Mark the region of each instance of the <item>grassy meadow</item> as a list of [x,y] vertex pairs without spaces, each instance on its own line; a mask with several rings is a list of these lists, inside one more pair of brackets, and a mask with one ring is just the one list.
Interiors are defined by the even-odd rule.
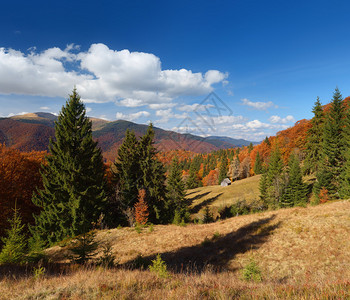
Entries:
[[[108,241],[113,245],[113,251],[119,262],[115,268],[107,269],[93,265],[83,267],[67,264],[65,244],[48,249],[46,253],[52,262],[45,266],[45,272],[33,274],[33,266],[28,265],[14,269],[1,265],[0,299],[230,299],[234,298],[249,299],[345,299],[350,297],[350,201],[338,201],[316,206],[304,208],[299,207],[236,217],[210,224],[180,226],[172,225],[158,225],[151,228],[143,228],[139,234],[134,228],[123,228],[97,231],[97,240],[101,243]],[[162,276],[147,269],[158,253],[167,265],[167,276]],[[261,276],[258,280],[247,281],[243,279],[243,272],[252,261],[257,265]]]

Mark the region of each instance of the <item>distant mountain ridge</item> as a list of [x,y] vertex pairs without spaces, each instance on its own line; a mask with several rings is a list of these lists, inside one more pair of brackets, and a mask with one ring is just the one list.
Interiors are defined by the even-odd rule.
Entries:
[[[34,150],[41,151],[48,150],[49,138],[54,136],[54,122],[58,119],[55,115],[43,112],[38,112],[4,118],[0,118],[0,143],[3,143],[10,147],[16,148],[22,151],[29,151]],[[216,150],[249,145],[252,142],[241,139],[237,139],[226,137],[210,136],[206,138],[190,134],[183,134],[155,127],[155,144],[159,151],[167,151],[179,149],[200,153],[210,152]],[[90,118],[92,122],[93,136],[98,142],[103,152],[105,158],[114,160],[118,148],[121,144],[125,135],[127,129],[134,131],[137,136],[141,136],[146,133],[148,125],[138,124],[123,120],[111,121],[95,118]]]

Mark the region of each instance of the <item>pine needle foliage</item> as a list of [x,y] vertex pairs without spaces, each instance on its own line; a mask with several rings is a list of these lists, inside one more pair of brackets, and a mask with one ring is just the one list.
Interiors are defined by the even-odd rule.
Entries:
[[308,131],[307,135],[306,154],[304,165],[304,173],[307,174],[316,173],[319,169],[321,161],[322,163],[323,153],[323,148],[324,116],[322,105],[319,98],[318,96],[312,111],[315,114],[311,121],[312,126]]
[[328,190],[331,199],[335,199],[339,198],[339,191],[341,178],[341,174],[343,170],[345,158],[344,155],[347,142],[344,139],[344,106],[342,100],[342,96],[337,87],[334,93],[329,112],[326,117],[324,128],[323,141],[323,156],[322,165],[319,169],[316,175],[317,177],[317,181],[314,189],[315,195],[319,195],[320,191],[323,187]]
[[11,264],[16,264],[24,262],[26,250],[27,243],[25,234],[23,233],[24,227],[22,223],[21,217],[17,208],[14,209],[13,217],[9,220],[10,228],[6,230],[6,235],[1,239],[3,243],[3,247],[0,253],[0,264],[10,263]]
[[69,236],[75,236],[88,231],[92,228],[92,222],[96,222],[104,208],[107,199],[106,188],[105,171],[101,151],[96,142],[92,140],[92,122],[87,118],[84,104],[81,101],[75,88],[61,111],[55,124],[55,139],[50,141],[49,149],[50,154],[47,158],[47,164],[42,166],[43,189],[39,190],[33,197],[32,202],[41,208],[41,213],[35,216],[35,226],[30,228],[35,240],[41,240],[50,245]]

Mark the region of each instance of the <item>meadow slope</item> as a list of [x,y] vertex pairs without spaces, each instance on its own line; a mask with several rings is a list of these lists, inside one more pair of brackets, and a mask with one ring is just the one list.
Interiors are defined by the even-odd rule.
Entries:
[[[237,295],[243,298],[259,297],[284,298],[321,298],[350,296],[350,201],[338,201],[312,207],[283,209],[255,214],[236,217],[210,224],[181,226],[171,225],[156,225],[152,231],[145,227],[140,234],[132,228],[113,229],[98,231],[97,238],[100,242],[110,241],[113,245],[113,250],[119,261],[119,267],[111,270],[105,270],[91,266],[86,269],[70,268],[68,274],[46,276],[39,282],[29,275],[19,279],[4,276],[0,283],[0,294],[9,298],[41,299],[52,298],[98,299],[102,297],[133,299],[131,298],[160,299],[164,298],[183,299],[195,299],[199,297],[206,299],[228,299]],[[262,270],[263,283],[246,283],[241,279],[242,269],[252,258]],[[147,270],[147,265],[155,256],[160,253],[171,274],[171,278],[159,278]],[[55,261],[65,262],[64,247],[57,246],[47,250],[47,254]],[[144,270],[134,270],[133,267],[142,265],[146,266]]]

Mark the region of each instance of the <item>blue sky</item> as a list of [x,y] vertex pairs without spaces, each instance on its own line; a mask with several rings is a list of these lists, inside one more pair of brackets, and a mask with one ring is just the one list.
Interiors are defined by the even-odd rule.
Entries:
[[[350,96],[350,24],[348,20],[349,1],[102,1],[64,1],[19,1],[2,3],[0,14],[0,116],[39,111],[58,113],[75,84],[85,102],[89,116],[102,117],[110,120],[125,119],[140,123],[154,122],[159,127],[198,134],[228,136],[258,141],[294,124],[298,120],[312,117],[311,110],[317,95],[324,104],[331,100],[334,89],[338,86],[344,97]],[[205,99],[213,91],[220,101],[216,97]],[[223,110],[217,110],[220,105]]]

